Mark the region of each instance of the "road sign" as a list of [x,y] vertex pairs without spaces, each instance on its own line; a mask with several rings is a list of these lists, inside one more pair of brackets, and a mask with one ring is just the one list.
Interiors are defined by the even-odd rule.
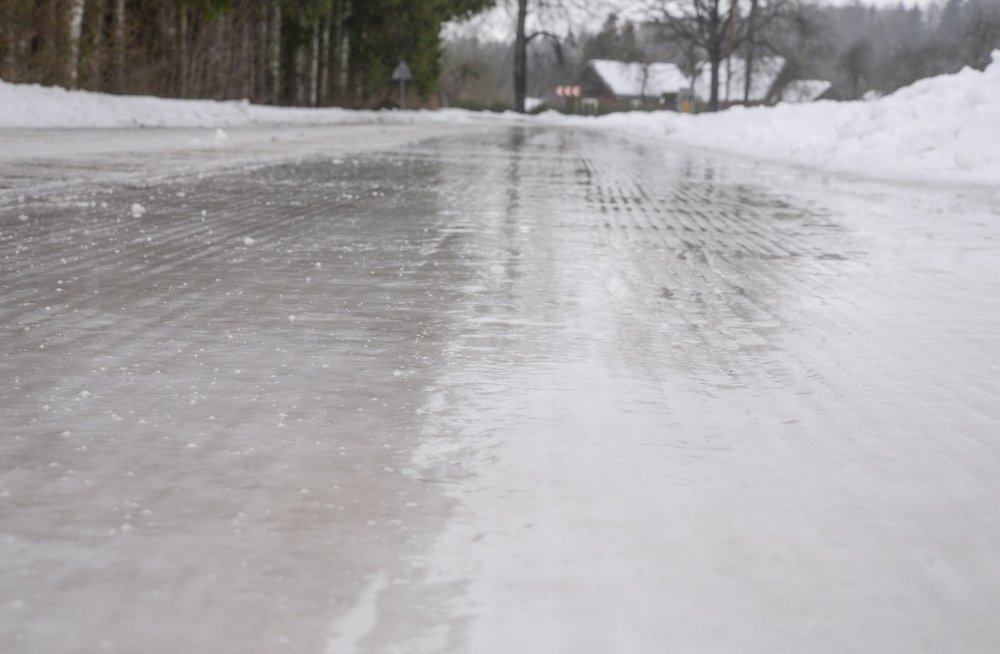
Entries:
[[392,75],[392,80],[399,82],[400,88],[400,107],[405,109],[406,104],[405,84],[414,78],[409,68],[405,62],[401,60]]
[[565,98],[578,98],[582,97],[582,87],[578,85],[561,85],[556,87],[556,92],[557,96]]
[[413,78],[411,71],[404,61],[400,61],[400,62],[392,74],[392,80],[395,81],[404,82],[411,81]]

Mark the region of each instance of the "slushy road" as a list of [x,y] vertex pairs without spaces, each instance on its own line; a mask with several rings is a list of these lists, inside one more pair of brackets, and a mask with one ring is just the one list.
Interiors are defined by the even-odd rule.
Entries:
[[[0,157],[0,648],[3,652],[296,653],[468,652],[476,653],[996,652],[1000,644],[1000,280],[1000,195],[993,190],[893,186],[837,179],[566,127],[482,126],[300,128],[284,136],[237,134],[221,149],[143,133],[148,145],[129,151],[130,132],[70,133],[54,152]],[[48,136],[3,136],[46,144]]]

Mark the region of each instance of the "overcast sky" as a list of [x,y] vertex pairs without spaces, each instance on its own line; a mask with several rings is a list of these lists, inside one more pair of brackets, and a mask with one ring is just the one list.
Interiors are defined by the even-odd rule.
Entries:
[[[639,20],[648,15],[649,0],[566,0],[573,9],[558,20],[559,26],[546,25],[545,29],[562,33],[567,32],[571,26],[574,32],[598,29],[610,12],[616,11],[624,18]],[[445,35],[477,36],[482,39],[507,40],[511,38],[515,21],[514,17],[513,0],[498,0],[496,8],[478,16],[467,22],[449,25],[445,30]],[[861,0],[862,5],[895,6],[901,4],[900,0]],[[904,6],[928,6],[932,0],[901,0]],[[839,5],[850,4],[855,0],[830,0],[819,4],[828,4]]]

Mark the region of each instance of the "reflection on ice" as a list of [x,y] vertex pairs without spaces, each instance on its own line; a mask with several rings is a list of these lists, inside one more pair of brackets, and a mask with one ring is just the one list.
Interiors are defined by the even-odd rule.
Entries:
[[[775,196],[745,181],[746,172],[675,157],[661,167],[631,148],[614,150],[574,135],[527,132],[513,138],[506,180],[489,186],[506,189],[506,211],[500,216],[469,215],[478,226],[462,249],[483,264],[456,319],[427,412],[426,438],[416,457],[423,478],[446,481],[460,507],[430,552],[424,592],[442,594],[441,606],[395,621],[390,593],[382,626],[368,637],[374,651],[393,642],[400,623],[418,626],[404,633],[442,646],[456,642],[475,652],[545,651],[552,652],[655,651],[668,641],[690,651],[839,651],[962,641],[980,652],[999,635],[980,621],[979,609],[998,599],[998,579],[980,577],[991,547],[977,545],[970,561],[964,545],[938,541],[939,526],[956,522],[960,533],[982,533],[984,513],[998,489],[992,475],[976,476],[983,490],[972,500],[925,456],[965,469],[980,456],[997,457],[980,444],[1000,423],[996,407],[981,414],[975,388],[949,389],[956,358],[977,371],[995,400],[998,378],[953,333],[987,348],[989,328],[946,307],[977,304],[982,297],[964,287],[996,286],[989,256],[955,270],[933,304],[914,303],[904,296],[924,253],[892,250],[888,277],[873,285],[871,248],[888,240],[861,234],[849,204],[837,216],[808,197]],[[950,322],[921,336],[882,326],[886,316]],[[948,605],[953,620],[941,620],[941,594],[958,583],[976,596],[974,603]],[[912,228],[896,213],[880,227],[888,234]],[[923,359],[916,378],[902,373],[915,347]],[[947,560],[955,577],[942,581],[933,560]],[[892,621],[902,606],[917,619],[902,625]]]

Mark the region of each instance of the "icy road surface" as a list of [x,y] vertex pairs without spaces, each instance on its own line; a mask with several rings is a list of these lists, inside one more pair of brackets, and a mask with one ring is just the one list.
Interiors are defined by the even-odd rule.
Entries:
[[446,136],[407,127],[434,140],[378,151],[320,156],[332,131],[316,132],[302,160],[280,165],[254,151],[260,166],[206,173],[204,157],[172,148],[159,178],[157,158],[78,153],[21,168],[7,155],[0,205],[0,651],[11,653],[471,653],[475,654],[997,652],[1000,641],[1000,194],[989,189],[923,189],[834,180],[569,129],[480,128]]

